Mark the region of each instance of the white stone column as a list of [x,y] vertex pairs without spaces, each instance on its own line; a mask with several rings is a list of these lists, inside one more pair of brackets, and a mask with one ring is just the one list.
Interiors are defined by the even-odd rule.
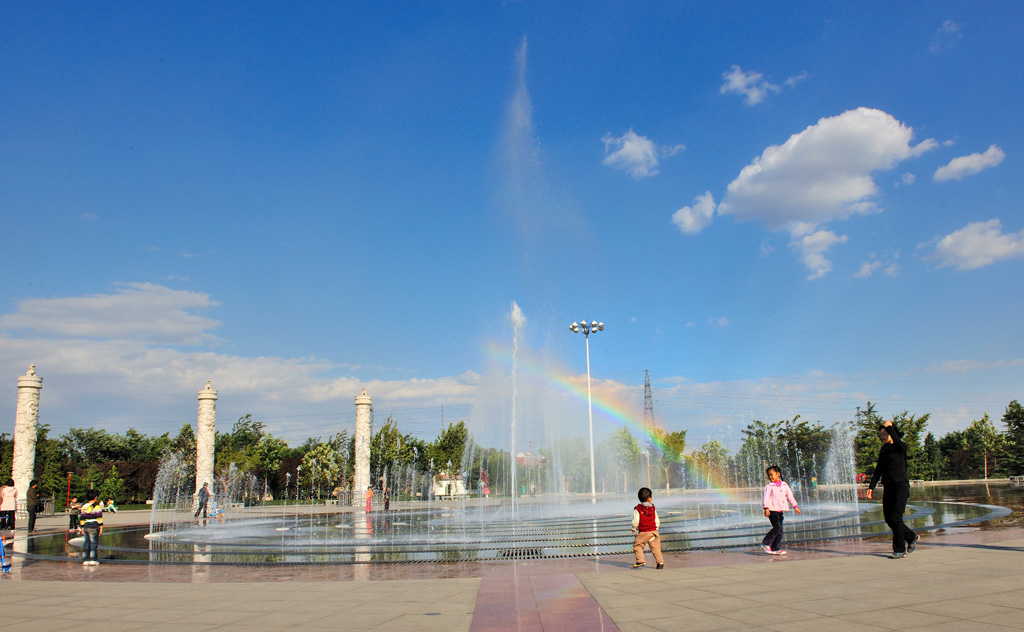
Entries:
[[370,458],[370,426],[372,406],[372,400],[363,387],[361,394],[355,397],[356,415],[355,434],[354,438],[355,446],[355,454],[352,501],[353,506],[365,506],[366,492],[370,484],[370,474],[369,470]]
[[196,440],[197,446],[196,471],[196,493],[200,490],[204,483],[209,483],[209,489],[212,495],[215,488],[214,482],[215,432],[217,391],[211,389],[211,382],[207,381],[205,388],[198,391],[198,410]]
[[31,365],[26,374],[19,377],[13,452],[12,476],[17,492],[19,514],[24,509],[26,495],[30,482],[34,476],[38,413],[42,378],[35,375],[35,365]]

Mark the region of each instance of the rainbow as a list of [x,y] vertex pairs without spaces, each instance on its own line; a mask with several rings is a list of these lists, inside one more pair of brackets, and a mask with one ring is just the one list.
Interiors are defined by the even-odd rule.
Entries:
[[[632,406],[611,396],[592,389],[591,399],[594,411],[626,429],[660,451],[665,450],[665,443],[659,434],[650,430],[663,430],[659,425],[649,430],[644,426],[642,417],[630,410]],[[587,401],[586,382],[565,370],[540,362],[529,354],[520,351],[516,358],[516,368],[538,377],[585,405]],[[691,459],[684,459],[681,464],[688,477],[707,481],[712,486],[708,491],[727,502],[739,502],[747,499],[734,491],[734,482],[710,469],[701,467]],[[511,370],[513,358],[509,350],[495,341],[489,341],[486,347],[487,355]]]

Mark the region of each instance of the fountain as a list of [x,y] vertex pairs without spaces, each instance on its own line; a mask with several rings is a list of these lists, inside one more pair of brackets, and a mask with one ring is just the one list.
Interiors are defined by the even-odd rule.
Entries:
[[[482,390],[483,398],[473,418],[505,420],[496,436],[508,439],[509,452],[482,449],[469,439],[462,464],[447,463],[447,471],[471,484],[471,473],[490,484],[491,498],[484,498],[478,483],[474,499],[461,495],[435,496],[432,476],[411,464],[384,464],[388,483],[396,483],[391,511],[365,512],[357,505],[271,507],[256,503],[258,479],[230,464],[214,477],[213,505],[224,508],[206,522],[194,519],[195,466],[186,455],[171,454],[160,463],[149,527],[108,529],[101,543],[101,557],[134,563],[243,564],[283,565],[298,564],[438,563],[627,555],[630,549],[629,511],[636,502],[634,492],[607,491],[591,503],[589,474],[572,478],[571,471],[587,453],[582,442],[570,440],[584,430],[583,400],[573,400],[563,387],[553,388],[550,367],[527,352],[525,318],[517,303],[512,303],[512,354]],[[843,423],[829,430],[830,446],[822,467],[792,446],[766,442],[726,472],[707,466],[684,471],[683,488],[654,492],[661,519],[662,550],[667,553],[707,549],[754,548],[767,528],[760,501],[764,461],[778,462],[794,484],[804,514],[787,519],[787,544],[878,535],[888,532],[877,503],[857,503],[851,428]],[[941,502],[937,500],[911,500],[906,521],[917,528],[934,528],[975,523],[1007,515],[1010,510],[983,504]],[[25,558],[68,559],[63,535],[34,537]],[[549,448],[538,463],[529,452],[521,466],[516,461],[517,447],[533,443]],[[288,473],[286,487],[299,491],[301,471],[297,467],[294,488]],[[624,479],[619,471],[612,484]]]

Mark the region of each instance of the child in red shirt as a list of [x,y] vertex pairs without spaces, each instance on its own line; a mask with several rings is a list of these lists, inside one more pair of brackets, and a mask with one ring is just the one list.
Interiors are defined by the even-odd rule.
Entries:
[[660,536],[658,530],[660,526],[660,521],[655,507],[651,501],[652,493],[648,487],[642,487],[638,492],[638,499],[640,503],[634,508],[632,524],[632,531],[635,535],[633,549],[636,561],[632,567],[637,568],[645,566],[644,549],[645,545],[649,545],[657,565],[657,569],[664,569],[664,561],[661,551]]

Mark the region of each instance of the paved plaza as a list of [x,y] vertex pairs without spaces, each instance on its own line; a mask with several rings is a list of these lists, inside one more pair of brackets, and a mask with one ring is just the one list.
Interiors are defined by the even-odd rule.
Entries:
[[[343,565],[279,567],[186,565],[156,566],[108,562],[89,569],[75,563],[15,560],[14,572],[0,583],[0,617],[6,630],[282,630],[290,628],[349,630],[560,630],[652,631],[657,630],[1024,630],[1024,528],[988,526],[924,533],[918,550],[903,561],[886,559],[888,544],[884,538],[842,540],[794,547],[786,557],[770,557],[755,549],[666,554],[667,569],[631,569],[631,554],[557,560],[439,564]],[[117,522],[129,523],[132,516],[119,513]]]

